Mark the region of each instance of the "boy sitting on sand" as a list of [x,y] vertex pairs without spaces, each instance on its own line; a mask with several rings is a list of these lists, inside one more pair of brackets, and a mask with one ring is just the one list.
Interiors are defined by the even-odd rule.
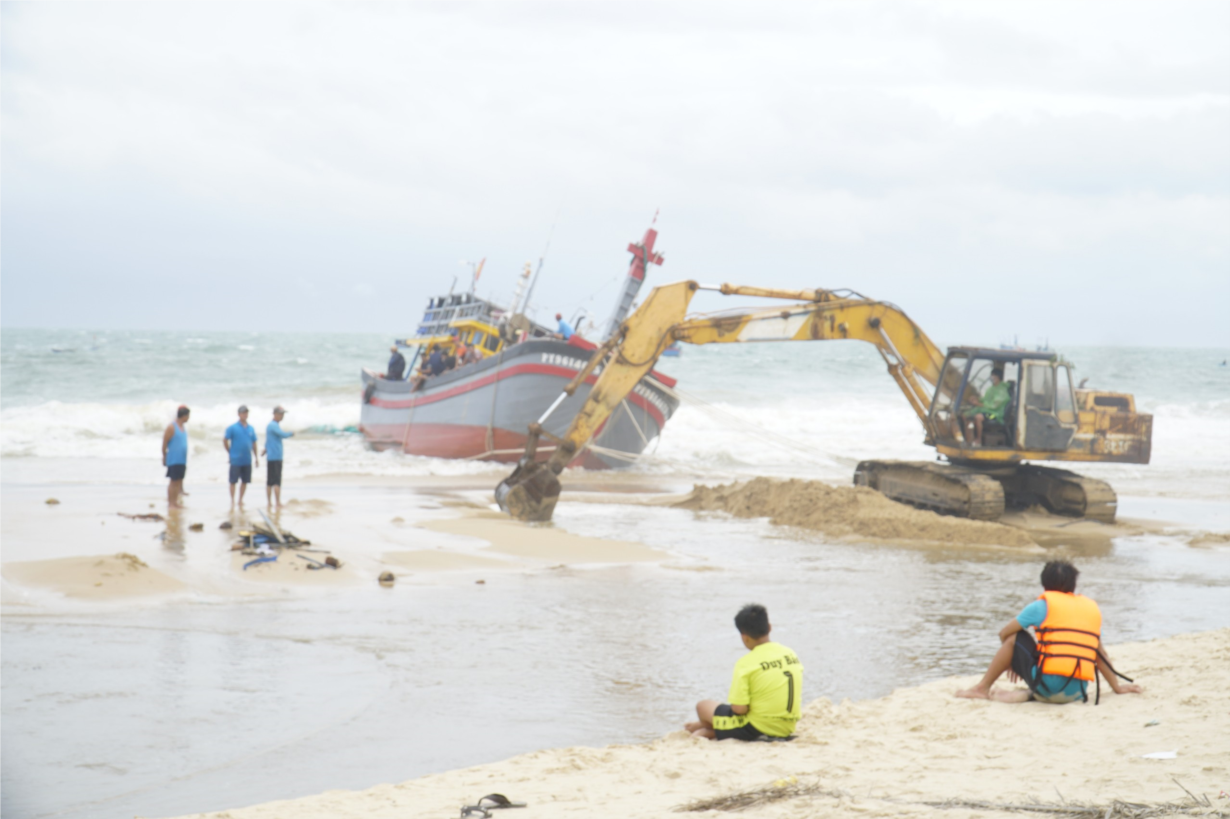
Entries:
[[[1044,702],[1062,704],[1081,699],[1087,702],[1087,683],[1102,675],[1116,694],[1141,693],[1143,688],[1135,684],[1121,685],[1100,640],[1101,614],[1095,601],[1074,592],[1079,571],[1067,561],[1050,561],[1040,574],[1044,593],[999,631],[1001,644],[982,680],[975,687],[955,693],[958,697],[988,699],[1012,703],[1026,702],[1032,698]],[[1029,690],[994,691],[991,686],[1006,671],[1011,682],[1024,681]],[[1036,641],[1025,628],[1035,629]]]
[[749,653],[736,662],[727,703],[707,699],[696,705],[698,720],[685,724],[685,729],[698,738],[752,741],[766,737],[787,737],[792,734],[801,712],[803,666],[793,651],[769,640],[771,628],[765,606],[749,603],[736,616],[734,622]]

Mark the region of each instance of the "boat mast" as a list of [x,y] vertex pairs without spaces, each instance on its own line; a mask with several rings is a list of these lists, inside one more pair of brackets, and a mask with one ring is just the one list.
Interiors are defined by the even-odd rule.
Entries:
[[522,297],[531,274],[531,263],[527,261],[524,266],[523,271],[518,282],[513,302],[509,311],[509,315],[515,315],[521,307]]
[[664,259],[662,255],[653,251],[658,233],[652,226],[656,221],[658,215],[656,211],[651,225],[646,231],[641,243],[630,243],[627,250],[633,254],[623,292],[609,321],[603,336],[604,340],[611,338],[618,330],[622,322],[630,312],[633,302],[643,283],[648,264],[663,265]]

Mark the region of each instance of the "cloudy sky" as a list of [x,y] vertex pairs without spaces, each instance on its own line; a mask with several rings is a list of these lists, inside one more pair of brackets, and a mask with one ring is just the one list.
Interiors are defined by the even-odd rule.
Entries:
[[584,308],[604,319],[627,264],[626,242],[639,238],[657,209],[665,262],[654,279],[851,288],[900,304],[941,344],[1050,340],[1052,344],[1230,345],[1230,6],[1222,2],[602,3],[3,3],[0,321],[6,327],[409,331],[427,297],[469,277],[464,260],[488,259],[479,293],[509,298],[518,269],[551,242],[534,302],[540,316]]

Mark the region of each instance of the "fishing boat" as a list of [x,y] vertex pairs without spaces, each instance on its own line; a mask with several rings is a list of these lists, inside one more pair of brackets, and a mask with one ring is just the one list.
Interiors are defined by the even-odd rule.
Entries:
[[[514,462],[523,455],[529,424],[538,421],[587,362],[598,345],[574,333],[567,340],[523,314],[534,286],[528,264],[520,277],[512,305],[506,308],[468,292],[430,298],[414,337],[396,340],[397,347],[409,351],[409,372],[404,379],[391,379],[368,368],[362,371],[363,392],[360,429],[370,447],[378,450],[395,449],[418,456]],[[594,469],[619,468],[633,463],[658,436],[680,403],[671,377],[653,370],[635,388],[585,449],[578,452],[571,465]],[[662,255],[654,251],[657,233],[651,224],[640,243],[628,244],[632,256],[624,286],[603,337],[615,332],[631,308],[650,265],[662,265]],[[546,433],[562,436],[602,370],[598,369],[543,423]],[[467,348],[478,359],[433,376],[423,374],[422,365],[435,347],[446,357]],[[545,460],[555,448],[544,441],[537,454]]]

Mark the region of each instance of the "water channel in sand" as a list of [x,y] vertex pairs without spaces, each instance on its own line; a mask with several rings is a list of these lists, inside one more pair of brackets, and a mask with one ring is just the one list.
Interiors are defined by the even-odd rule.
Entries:
[[[730,620],[742,602],[764,601],[773,616],[776,637],[796,650],[807,666],[804,699],[876,697],[902,686],[981,669],[995,645],[994,632],[1036,593],[1039,554],[832,542],[817,533],[674,508],[572,502],[560,504],[555,525],[576,534],[637,542],[671,554],[664,562],[588,568],[547,565],[530,569],[416,573],[390,590],[365,585],[333,590],[302,589],[241,599],[199,594],[155,604],[8,606],[3,623],[3,813],[14,816],[154,816],[225,808],[339,788],[357,788],[490,761],[545,747],[636,742],[675,730],[698,697],[723,695],[731,665],[742,650]],[[1103,605],[1108,645],[1230,624],[1230,565],[1225,548],[1192,548],[1183,538],[1150,534],[1063,549],[1083,568],[1082,589]],[[419,503],[435,508],[451,494],[480,503],[486,494],[470,486],[434,487],[430,498],[399,488],[317,484],[310,491],[340,511],[297,523],[297,533],[336,540],[341,521],[388,521],[395,510]],[[1123,499],[1121,514],[1187,521],[1192,528],[1230,530],[1224,503]],[[370,523],[365,536],[384,550],[444,536],[403,523],[387,531]],[[215,531],[159,559],[206,566],[221,544]],[[68,509],[75,489],[59,487]]]

